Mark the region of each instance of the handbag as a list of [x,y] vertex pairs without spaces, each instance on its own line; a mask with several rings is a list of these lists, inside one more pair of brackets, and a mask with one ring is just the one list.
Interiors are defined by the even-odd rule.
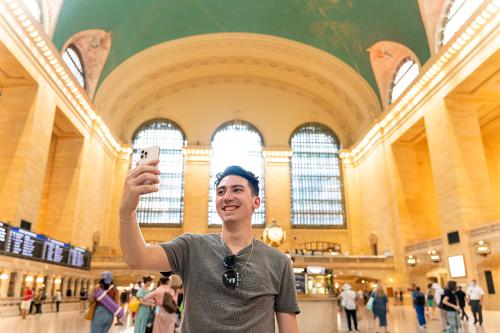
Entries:
[[141,303],[140,302],[137,297],[134,296],[133,295],[128,303],[128,309],[132,312],[137,312]]
[[373,311],[373,309],[374,297],[370,297],[370,298],[367,303],[366,306],[367,310],[372,311]]
[[162,303],[162,307],[169,313],[176,313],[178,309],[177,305],[176,305],[172,296],[167,292],[165,292],[163,298]]
[[114,285],[110,285],[108,289],[106,290],[101,289],[103,288],[97,288],[95,293],[95,297],[97,301],[101,305],[108,310],[115,316],[119,319],[121,319],[124,315],[124,310],[116,303],[114,299],[109,296],[108,293],[109,291],[114,289]]
[[93,319],[95,312],[97,304],[97,302],[94,298],[94,300],[90,302],[89,307],[84,317],[85,319],[90,321],[93,320]]

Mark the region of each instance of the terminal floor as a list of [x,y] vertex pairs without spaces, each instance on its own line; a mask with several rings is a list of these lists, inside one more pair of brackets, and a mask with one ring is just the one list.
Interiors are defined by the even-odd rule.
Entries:
[[[38,315],[30,315],[28,319],[23,320],[19,317],[14,317],[0,318],[0,332],[37,333],[41,332],[48,333],[86,333],[90,332],[90,325],[78,311],[66,311],[58,313],[50,313]],[[425,329],[419,329],[416,320],[415,312],[411,306],[393,306],[388,317],[389,327],[389,332],[394,333],[437,333],[441,332],[440,321],[430,321]],[[500,312],[496,311],[484,311],[484,322],[483,326],[475,326],[470,322],[463,325],[462,333],[500,333]],[[361,319],[359,323],[359,332],[366,333],[376,333],[371,315],[362,310],[360,311]],[[113,326],[109,333],[133,333],[133,328],[128,319],[124,326]],[[340,321],[338,332],[345,332],[345,330],[340,330]],[[301,333],[316,333],[316,332],[303,332]]]

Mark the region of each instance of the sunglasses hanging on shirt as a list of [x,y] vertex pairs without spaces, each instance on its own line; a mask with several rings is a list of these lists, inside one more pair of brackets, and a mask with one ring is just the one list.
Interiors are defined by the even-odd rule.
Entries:
[[226,256],[224,259],[224,267],[226,268],[226,272],[224,272],[223,277],[223,282],[226,287],[232,288],[234,289],[239,286],[240,278],[239,279],[239,274],[235,269],[237,259],[236,255],[229,255],[231,256]]
[[[254,247],[254,243],[252,238],[250,255],[249,255],[248,259],[243,267],[240,271],[236,271],[237,255],[229,255],[223,258],[223,263],[226,270],[222,277],[223,283],[226,287],[234,289],[240,285],[241,280],[240,275],[244,270],[248,264],[252,255]],[[223,247],[227,250],[225,246],[221,234],[221,243]]]

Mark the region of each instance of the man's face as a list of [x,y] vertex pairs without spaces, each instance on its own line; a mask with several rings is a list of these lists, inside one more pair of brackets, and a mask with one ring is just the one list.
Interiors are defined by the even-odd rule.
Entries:
[[260,198],[253,195],[248,182],[245,178],[234,175],[230,175],[223,178],[216,189],[216,207],[218,215],[224,223],[245,220],[249,219],[251,221],[254,210],[260,206]]

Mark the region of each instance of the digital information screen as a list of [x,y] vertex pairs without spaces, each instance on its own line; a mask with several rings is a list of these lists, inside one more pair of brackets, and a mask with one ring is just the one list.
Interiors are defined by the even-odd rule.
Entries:
[[80,268],[84,268],[89,269],[90,267],[90,252],[84,249],[76,247],[72,247],[69,252],[69,265],[73,267]]
[[7,254],[42,260],[43,251],[44,247],[44,243],[46,240],[45,236],[36,234],[32,232],[28,231],[15,227],[10,227],[7,241],[6,252]]
[[0,222],[0,253],[6,252],[5,251],[5,250],[7,242],[7,238],[9,226],[10,225]]
[[73,246],[67,243],[48,238],[44,235],[38,234],[0,222],[0,253],[6,255],[19,257],[46,262],[48,263],[69,266],[75,268],[90,270],[91,253],[85,249]]
[[67,264],[69,257],[70,245],[56,240],[51,239],[47,239],[44,244],[44,249],[43,258],[45,261],[52,262],[58,264]]

